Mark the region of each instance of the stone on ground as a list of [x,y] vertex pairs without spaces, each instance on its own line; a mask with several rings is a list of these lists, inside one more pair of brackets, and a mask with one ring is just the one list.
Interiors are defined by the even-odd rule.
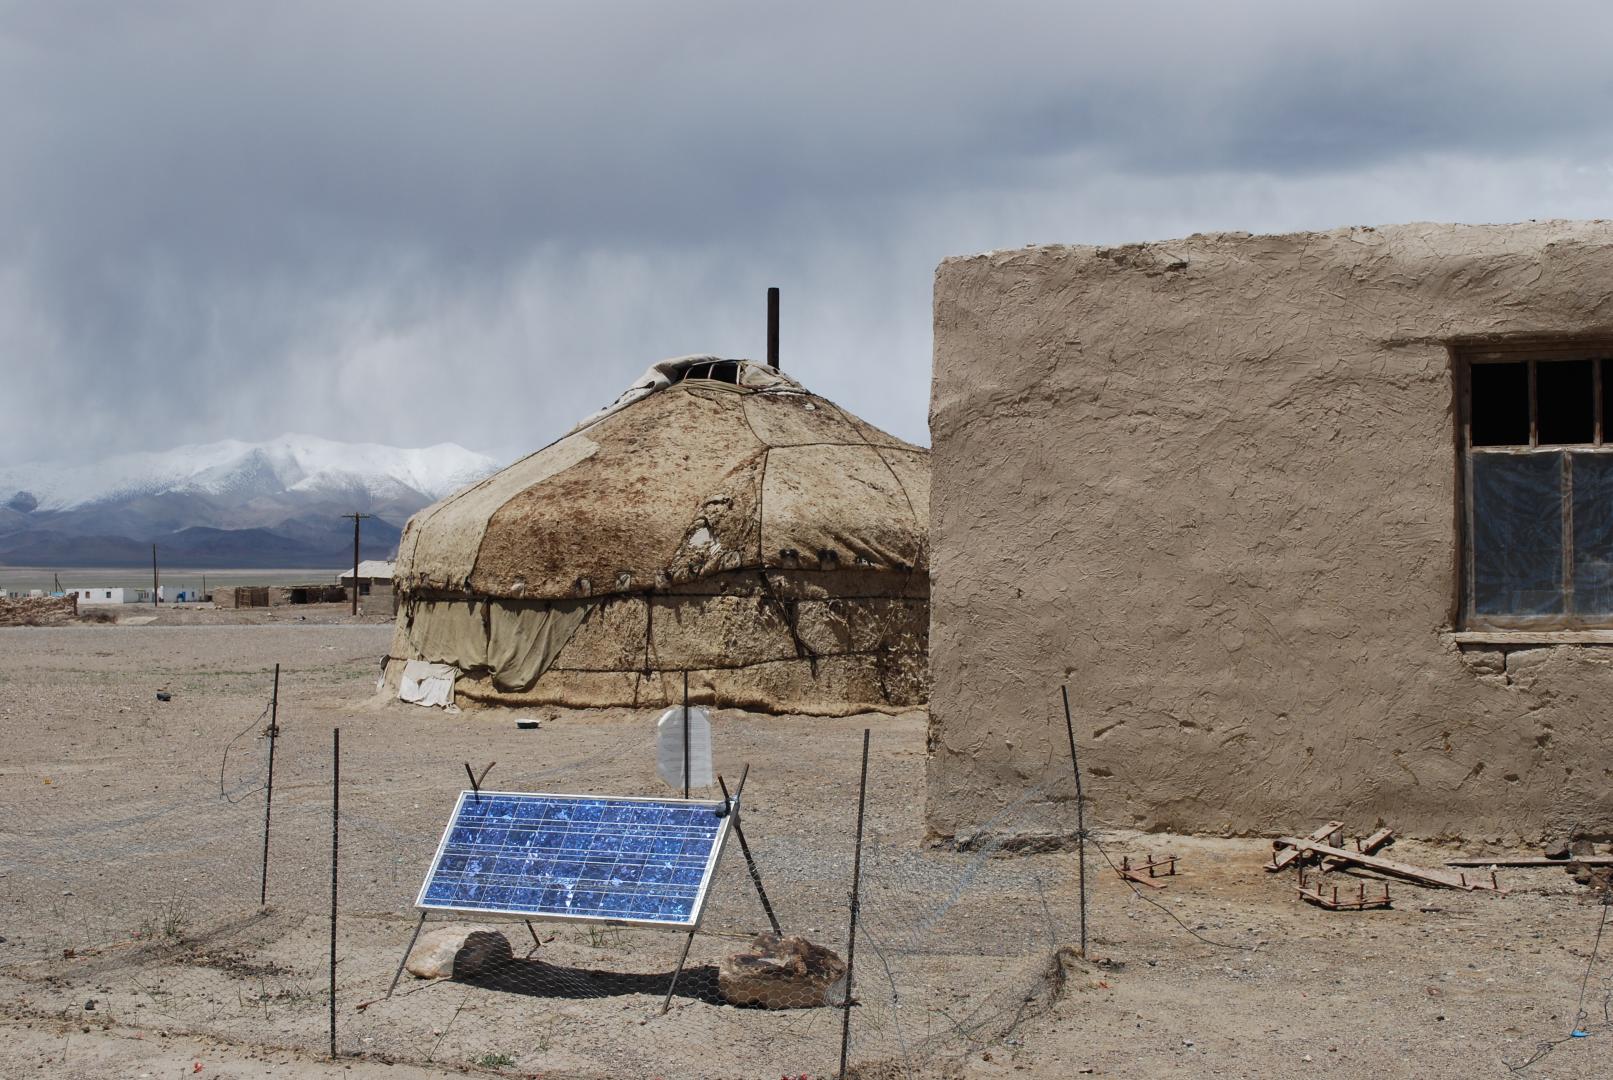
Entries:
[[834,952],[798,936],[780,936],[764,931],[754,938],[748,951],[731,954],[719,965],[719,989],[729,1004],[776,1009],[813,1007],[838,1003],[843,999],[846,969],[844,961]]
[[497,968],[513,958],[512,947],[503,933],[483,927],[449,925],[430,930],[422,935],[409,955],[406,966],[409,973],[423,979],[470,978]]

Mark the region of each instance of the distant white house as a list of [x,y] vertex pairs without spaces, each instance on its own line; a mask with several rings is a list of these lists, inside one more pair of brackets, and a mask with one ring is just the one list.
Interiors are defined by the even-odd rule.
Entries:
[[[358,576],[361,583],[390,583],[393,578],[395,563],[383,560],[367,560],[358,563]],[[353,571],[349,569],[339,573],[337,579],[340,584],[350,584],[353,578]]]
[[95,605],[110,605],[144,603],[151,601],[150,590],[116,587],[108,588],[86,588],[70,590],[69,594],[77,597],[80,606]]

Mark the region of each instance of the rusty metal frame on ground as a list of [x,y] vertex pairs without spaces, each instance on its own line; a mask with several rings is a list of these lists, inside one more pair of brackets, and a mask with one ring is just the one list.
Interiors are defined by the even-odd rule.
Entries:
[[1493,872],[1488,877],[1432,868],[1427,868],[1323,844],[1316,840],[1291,837],[1283,837],[1273,841],[1274,848],[1293,848],[1301,855],[1311,854],[1327,857],[1345,867],[1373,870],[1379,873],[1429,887],[1449,888],[1465,891],[1491,891],[1502,894],[1507,891],[1499,885]]

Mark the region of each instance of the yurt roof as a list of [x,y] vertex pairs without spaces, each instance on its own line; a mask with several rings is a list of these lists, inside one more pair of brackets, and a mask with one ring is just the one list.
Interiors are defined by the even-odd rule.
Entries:
[[413,516],[401,540],[395,579],[405,590],[537,599],[642,592],[741,570],[913,572],[927,570],[929,453],[868,424],[773,368],[747,361],[694,355],[656,364],[614,402],[550,445]]

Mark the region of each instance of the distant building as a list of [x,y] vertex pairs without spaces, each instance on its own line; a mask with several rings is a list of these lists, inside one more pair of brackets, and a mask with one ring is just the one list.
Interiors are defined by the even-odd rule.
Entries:
[[[378,582],[390,584],[393,578],[395,563],[383,560],[366,560],[359,563],[357,568],[361,589],[361,595],[366,595],[370,584]],[[354,575],[352,570],[343,570],[337,576],[337,581],[345,587],[350,586]]]
[[151,602],[150,590],[118,587],[109,588],[86,588],[70,590],[67,595],[76,597],[80,606],[133,604]]
[[[214,588],[210,594],[215,607],[223,608],[273,607],[341,603],[350,599],[354,573],[349,570],[344,573],[332,572],[332,581],[263,586],[223,586]],[[392,576],[393,563],[373,559],[359,564],[360,597],[368,599],[373,609],[378,604],[384,604],[386,610],[393,610]]]
[[268,606],[279,606],[330,603],[338,603],[348,598],[342,586],[324,583],[309,583],[273,586],[267,588]]
[[[368,598],[372,601],[371,608],[377,610],[384,603],[394,614],[396,610],[393,589],[394,562],[380,560],[365,560],[357,566],[360,598]],[[352,569],[339,573],[337,579],[344,591],[352,588],[354,576]]]
[[214,588],[210,594],[215,607],[229,609],[252,607],[265,607],[269,605],[268,587],[262,586],[225,586]]
[[[210,594],[215,607],[226,609],[257,607],[274,607],[316,604],[337,604],[349,600],[348,585],[322,582],[284,585],[216,587]],[[392,597],[390,582],[379,581],[371,585],[366,585],[361,595],[374,596],[390,608]]]

